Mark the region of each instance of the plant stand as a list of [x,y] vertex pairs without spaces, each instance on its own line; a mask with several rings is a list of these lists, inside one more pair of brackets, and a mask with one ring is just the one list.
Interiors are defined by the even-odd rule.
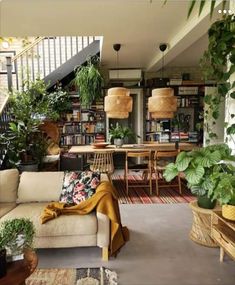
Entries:
[[[200,208],[197,203],[197,201],[190,202],[190,206],[192,210],[193,216],[193,222],[191,230],[189,235],[190,239],[199,244],[204,246],[211,247],[218,247],[218,244],[212,239],[211,234],[211,222],[213,210],[209,209]],[[218,208],[215,209],[218,210]]]

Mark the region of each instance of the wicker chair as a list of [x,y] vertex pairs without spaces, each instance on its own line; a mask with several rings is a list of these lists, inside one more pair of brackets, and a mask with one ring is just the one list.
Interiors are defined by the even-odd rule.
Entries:
[[98,171],[101,173],[106,173],[108,176],[110,181],[112,182],[112,175],[114,172],[113,155],[114,151],[95,151],[94,154],[94,158],[93,162],[90,166],[90,169],[93,171]]

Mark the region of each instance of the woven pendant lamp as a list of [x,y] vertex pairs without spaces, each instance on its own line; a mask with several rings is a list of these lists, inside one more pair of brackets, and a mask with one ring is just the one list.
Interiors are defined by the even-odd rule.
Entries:
[[[108,93],[104,101],[104,111],[105,111],[108,118],[111,118],[124,119],[129,117],[129,112],[133,111],[132,110],[132,98],[130,95],[130,90],[122,87],[114,87],[116,88],[112,88],[108,89]],[[121,48],[121,44],[115,44],[114,43],[113,48],[117,53],[117,76],[118,74],[118,64],[119,60],[118,59],[118,52]]]
[[157,119],[169,119],[174,117],[174,113],[177,109],[177,99],[174,95],[174,89],[170,88],[158,88],[152,90],[152,95],[153,96],[148,99],[148,110],[151,114],[151,117]]
[[129,114],[132,110],[132,97],[130,97],[130,90],[127,89],[122,87],[117,87],[115,88],[111,88],[108,90],[108,94],[105,98],[104,107],[104,111],[105,111],[108,118],[117,118],[121,119],[128,118]]

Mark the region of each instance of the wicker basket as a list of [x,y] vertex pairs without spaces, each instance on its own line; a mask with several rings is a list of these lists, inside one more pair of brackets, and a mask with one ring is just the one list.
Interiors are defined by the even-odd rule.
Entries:
[[218,247],[218,246],[212,238],[211,235],[211,221],[213,210],[201,208],[198,206],[197,201],[190,202],[190,206],[192,210],[193,216],[193,221],[192,228],[190,232],[190,239],[199,244],[202,245],[209,247]]
[[227,219],[233,221],[235,221],[235,206],[231,205],[223,205],[222,208],[222,216]]

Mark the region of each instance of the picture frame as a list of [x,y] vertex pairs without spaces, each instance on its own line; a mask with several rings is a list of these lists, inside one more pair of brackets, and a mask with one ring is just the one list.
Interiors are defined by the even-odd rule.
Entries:
[[[7,74],[6,57],[13,57],[17,54],[16,53],[15,51],[0,51],[0,74]],[[14,64],[16,63],[12,64],[12,73],[15,74],[16,72],[16,64]]]

